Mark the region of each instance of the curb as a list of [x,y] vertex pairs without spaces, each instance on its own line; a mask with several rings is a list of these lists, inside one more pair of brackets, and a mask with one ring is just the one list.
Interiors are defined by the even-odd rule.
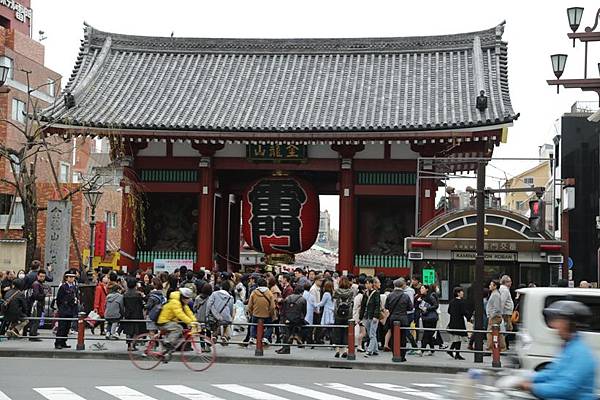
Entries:
[[[267,356],[261,357],[217,356],[216,363],[251,365],[277,365],[293,367],[346,369],[414,372],[448,374],[454,374],[468,371],[470,367],[430,365],[423,365],[407,363],[386,363],[355,361],[327,360],[315,360],[280,358]],[[35,358],[64,359],[116,360],[129,360],[128,354],[121,352],[93,351],[71,351],[31,350],[5,349],[0,349],[0,358],[16,357]],[[179,362],[179,357],[173,357],[172,362]]]

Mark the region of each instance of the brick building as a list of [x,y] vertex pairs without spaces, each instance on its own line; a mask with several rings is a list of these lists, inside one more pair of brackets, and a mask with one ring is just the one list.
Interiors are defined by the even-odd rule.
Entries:
[[[0,146],[17,150],[23,148],[25,138],[23,130],[26,122],[26,114],[46,107],[59,100],[61,76],[44,65],[45,47],[31,38],[31,0],[21,0],[8,6],[0,2],[0,64],[10,68],[7,80],[0,90]],[[38,204],[44,208],[49,200],[58,200],[70,191],[76,190],[83,179],[93,174],[93,168],[109,164],[108,149],[105,143],[88,138],[54,138],[49,139],[53,149],[52,153],[39,152],[36,164],[36,188]],[[22,229],[24,217],[20,199],[9,182],[15,181],[10,161],[5,157],[0,159],[0,270],[25,268],[21,254],[25,248],[25,241]],[[105,194],[96,210],[97,221],[106,221],[109,247],[120,240],[120,230],[116,229],[120,220],[121,198],[114,181],[103,179]],[[89,209],[81,193],[72,196],[72,228],[77,239],[79,252],[86,248],[89,241]],[[37,225],[38,235],[36,258],[43,258],[44,251],[46,214],[43,210],[38,216]],[[79,259],[75,244],[71,243],[69,265],[79,265]]]

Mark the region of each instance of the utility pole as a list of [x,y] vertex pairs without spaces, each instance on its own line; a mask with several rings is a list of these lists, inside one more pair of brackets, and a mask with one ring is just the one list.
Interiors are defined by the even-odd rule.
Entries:
[[[475,322],[474,327],[476,331],[480,331],[484,330],[483,323],[483,302],[484,268],[484,238],[485,216],[485,189],[486,161],[479,160],[477,170],[476,208],[477,212],[476,221],[476,256],[475,273],[473,285],[474,313]],[[476,332],[474,344],[476,352],[474,354],[474,362],[479,363],[483,363],[483,334],[480,332]]]

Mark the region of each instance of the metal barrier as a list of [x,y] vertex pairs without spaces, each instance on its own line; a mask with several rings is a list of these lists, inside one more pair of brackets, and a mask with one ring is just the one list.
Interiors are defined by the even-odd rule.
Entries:
[[[500,325],[494,325],[491,331],[470,329],[461,330],[457,329],[410,327],[401,326],[400,321],[394,321],[392,329],[393,344],[392,349],[392,362],[404,362],[401,351],[411,350],[426,351],[450,351],[447,349],[401,347],[401,334],[410,334],[414,331],[421,332],[429,331],[452,332],[459,332],[477,334],[491,334],[492,342],[492,367],[501,367],[500,335],[512,334],[513,332],[500,331]],[[257,323],[233,323],[228,326],[242,326],[249,327],[256,326],[256,339],[255,356],[260,357],[264,355],[264,346],[265,328],[286,328],[287,324],[265,324],[263,319],[259,319]],[[348,345],[347,360],[351,361],[356,359],[355,321],[349,320],[348,325],[304,325],[303,329],[326,328],[337,328],[347,330]],[[86,313],[82,312],[75,318],[53,317],[50,321],[77,321],[77,341],[76,350],[85,350],[85,343]],[[328,348],[335,347],[335,344],[318,344],[312,343],[304,344],[282,343],[282,346],[302,347],[307,346],[321,348]],[[69,337],[43,336],[22,336],[18,338],[59,339],[69,339]],[[144,319],[120,320],[119,324],[136,323],[146,323],[152,321]],[[475,350],[461,349],[460,353],[476,353],[490,354],[489,350]],[[118,339],[94,338],[95,341],[113,340],[118,341],[125,341],[129,339]],[[238,341],[229,341],[226,343],[233,344],[248,345],[248,342]],[[27,317],[31,321],[39,321],[46,317]],[[106,322],[106,319],[96,319],[96,323]],[[515,355],[517,353],[503,352],[504,355]],[[11,337],[3,335],[0,339]],[[0,316],[0,320],[4,317]]]

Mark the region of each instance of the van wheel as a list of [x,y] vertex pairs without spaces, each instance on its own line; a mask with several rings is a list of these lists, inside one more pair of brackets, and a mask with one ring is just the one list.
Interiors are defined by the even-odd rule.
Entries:
[[547,363],[543,363],[535,367],[537,368],[533,369],[537,372],[541,371],[547,368],[550,364],[550,362],[545,362]]

